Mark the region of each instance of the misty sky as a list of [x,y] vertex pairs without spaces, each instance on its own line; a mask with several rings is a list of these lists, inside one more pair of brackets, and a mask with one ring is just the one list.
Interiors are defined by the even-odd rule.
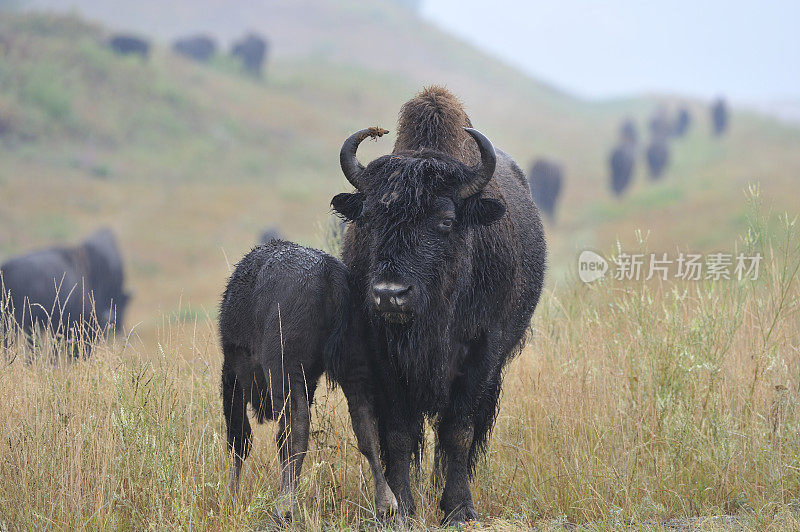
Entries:
[[645,92],[669,92],[709,98],[724,93],[734,100],[746,102],[777,100],[800,101],[800,0],[673,0],[667,1],[645,0],[536,0],[528,2],[521,0],[424,0],[423,15],[435,23],[465,38],[535,76],[581,96],[593,98],[610,97]]

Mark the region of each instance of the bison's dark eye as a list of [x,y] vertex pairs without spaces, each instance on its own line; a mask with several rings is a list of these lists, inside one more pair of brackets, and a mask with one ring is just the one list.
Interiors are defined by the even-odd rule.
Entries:
[[449,233],[452,229],[454,222],[454,218],[445,218],[440,220],[438,225],[438,229],[444,233]]

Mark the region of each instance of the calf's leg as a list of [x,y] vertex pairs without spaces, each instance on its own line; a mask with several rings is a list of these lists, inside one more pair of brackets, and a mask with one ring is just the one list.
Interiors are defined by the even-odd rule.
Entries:
[[233,462],[229,473],[229,489],[232,499],[236,499],[242,465],[250,451],[252,443],[252,433],[246,410],[244,391],[236,376],[230,367],[223,365],[222,389],[223,407],[226,423],[228,448],[232,455]]
[[309,399],[306,394],[305,387],[298,386],[290,391],[290,396],[284,410],[280,415],[277,439],[279,450],[281,466],[280,494],[276,510],[276,518],[280,521],[291,520],[295,512],[297,504],[297,485],[303,462],[308,448],[310,425]]

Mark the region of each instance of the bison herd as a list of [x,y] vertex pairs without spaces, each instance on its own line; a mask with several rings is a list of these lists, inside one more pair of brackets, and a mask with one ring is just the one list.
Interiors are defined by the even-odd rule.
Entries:
[[[364,139],[382,137],[387,131],[375,126],[357,131],[344,141],[340,151],[340,168],[353,190],[335,195],[331,201],[343,234],[342,259],[283,240],[278,227],[266,229],[259,244],[237,263],[222,296],[218,327],[223,356],[221,381],[222,403],[231,462],[229,490],[235,500],[243,464],[253,446],[248,404],[256,422],[277,421],[281,470],[277,520],[291,520],[297,504],[297,483],[310,438],[310,405],[323,374],[345,394],[358,447],[368,461],[373,477],[377,512],[403,520],[416,511],[410,468],[423,447],[425,420],[431,421],[435,436],[432,482],[443,489],[439,504],[447,524],[477,519],[469,482],[486,448],[497,413],[505,368],[523,347],[542,289],[546,266],[546,245],[540,210],[552,220],[564,180],[560,164],[543,159],[535,162],[528,178],[512,158],[474,128],[460,101],[444,87],[427,88],[401,107],[394,150],[364,165],[355,156]],[[93,342],[108,331],[120,329],[130,294],[125,290],[121,255],[112,232],[102,229],[77,246],[54,247],[14,258],[0,266],[3,307],[29,341],[43,332],[68,343],[76,356],[87,356]],[[684,135],[692,122],[687,109],[680,109],[672,121],[664,111],[653,116],[646,156],[653,178],[659,177],[668,161],[667,138]],[[612,191],[618,196],[629,186],[640,142],[634,122],[625,120],[610,158]],[[191,39],[180,42],[181,52],[207,56],[209,43]],[[715,133],[727,125],[724,102],[716,102],[713,111]]]
[[[262,77],[269,46],[267,39],[255,33],[249,33],[242,38],[232,43],[229,56],[238,61],[246,72],[257,78]],[[196,34],[176,39],[172,44],[172,50],[177,54],[198,62],[208,62],[218,54],[218,47],[215,39],[211,36],[203,34]],[[135,35],[121,34],[112,36],[108,41],[108,46],[116,53],[120,55],[136,55],[147,61],[149,56],[151,45],[148,39]]]
[[[680,106],[672,117],[665,108],[659,108],[651,117],[648,125],[649,139],[645,146],[640,145],[638,128],[632,119],[623,120],[619,128],[618,139],[608,155],[609,187],[615,197],[621,196],[632,182],[637,159],[641,153],[646,164],[650,180],[658,180],[662,178],[670,164],[670,142],[685,136],[692,124],[691,114],[686,107]],[[528,174],[530,190],[536,204],[552,223],[556,217],[556,207],[564,186],[563,170],[560,164],[540,157],[533,163]],[[728,108],[724,99],[718,98],[712,103],[710,111],[711,130],[715,137],[723,136],[728,126]]]
[[[670,163],[670,142],[685,136],[692,124],[692,118],[688,108],[680,106],[672,117],[663,106],[655,112],[649,122],[650,139],[644,150],[644,157],[651,180],[661,179]],[[631,182],[639,147],[636,127],[632,120],[628,119],[620,126],[618,143],[614,147],[609,156],[609,178],[611,191],[616,196],[622,195]],[[727,104],[722,98],[718,98],[711,105],[711,123],[714,136],[722,136],[727,126]]]

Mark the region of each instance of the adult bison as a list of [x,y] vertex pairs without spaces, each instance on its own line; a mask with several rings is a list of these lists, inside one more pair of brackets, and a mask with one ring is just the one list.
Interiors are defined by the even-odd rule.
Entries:
[[628,118],[623,121],[619,129],[619,135],[621,143],[630,145],[634,147],[638,144],[639,136],[637,127],[635,123],[632,119]]
[[672,125],[670,121],[668,112],[666,107],[660,106],[652,114],[649,121],[649,126],[650,132],[653,137],[666,138],[672,133]]
[[728,107],[726,101],[720,97],[713,102],[711,108],[711,113],[712,129],[714,136],[720,137],[726,132],[728,125]]
[[675,120],[673,127],[673,135],[676,137],[683,137],[687,132],[691,124],[691,115],[686,107],[680,107],[677,112]]
[[9,260],[0,267],[4,305],[9,305],[17,325],[29,336],[38,328],[74,343],[76,356],[84,344],[84,354],[88,355],[93,342],[109,328],[120,331],[129,297],[123,290],[124,279],[122,259],[113,233],[107,229],[100,229],[78,246],[54,247],[37,251]]
[[282,239],[284,238],[283,234],[278,226],[272,225],[261,232],[259,240],[260,244],[267,244],[276,239]]
[[217,47],[216,43],[212,37],[205,35],[195,35],[176,40],[173,44],[173,50],[179,54],[199,62],[207,62],[215,55]]
[[669,163],[669,147],[666,139],[662,138],[654,138],[647,147],[646,154],[646,158],[651,179],[656,180],[660,179]]
[[609,157],[610,179],[610,184],[612,192],[615,196],[620,196],[627,188],[631,182],[635,161],[635,149],[633,145],[623,142],[616,146],[612,151]]
[[231,51],[231,55],[240,59],[245,70],[254,76],[259,78],[262,76],[263,66],[268,49],[268,43],[266,39],[256,34],[249,34],[242,39],[234,44]]
[[563,181],[563,172],[561,166],[557,163],[543,159],[539,159],[532,165],[529,177],[529,184],[531,193],[535,204],[548,218],[552,222],[555,218],[555,212],[557,203],[562,189]]
[[357,191],[335,195],[331,204],[340,215],[353,222],[346,231],[342,258],[354,278],[356,294],[361,300],[372,367],[381,393],[377,397],[381,444],[387,479],[404,515],[415,511],[410,482],[411,457],[420,449],[425,415],[435,419],[436,440],[434,481],[445,480],[440,505],[448,522],[460,522],[477,518],[468,484],[478,458],[486,448],[497,411],[503,371],[509,360],[521,350],[544,280],[546,245],[540,217],[530,195],[524,173],[506,153],[496,149],[486,137],[474,129],[459,100],[444,88],[430,87],[405,104],[400,113],[397,139],[393,152],[362,166],[356,158],[357,147],[365,138],[383,135],[384,129],[368,128],[351,135],[344,143],[339,157],[343,173]]
[[149,41],[138,36],[123,34],[112,36],[108,43],[109,47],[116,53],[120,55],[137,55],[144,59],[148,58],[150,50],[150,45]]

